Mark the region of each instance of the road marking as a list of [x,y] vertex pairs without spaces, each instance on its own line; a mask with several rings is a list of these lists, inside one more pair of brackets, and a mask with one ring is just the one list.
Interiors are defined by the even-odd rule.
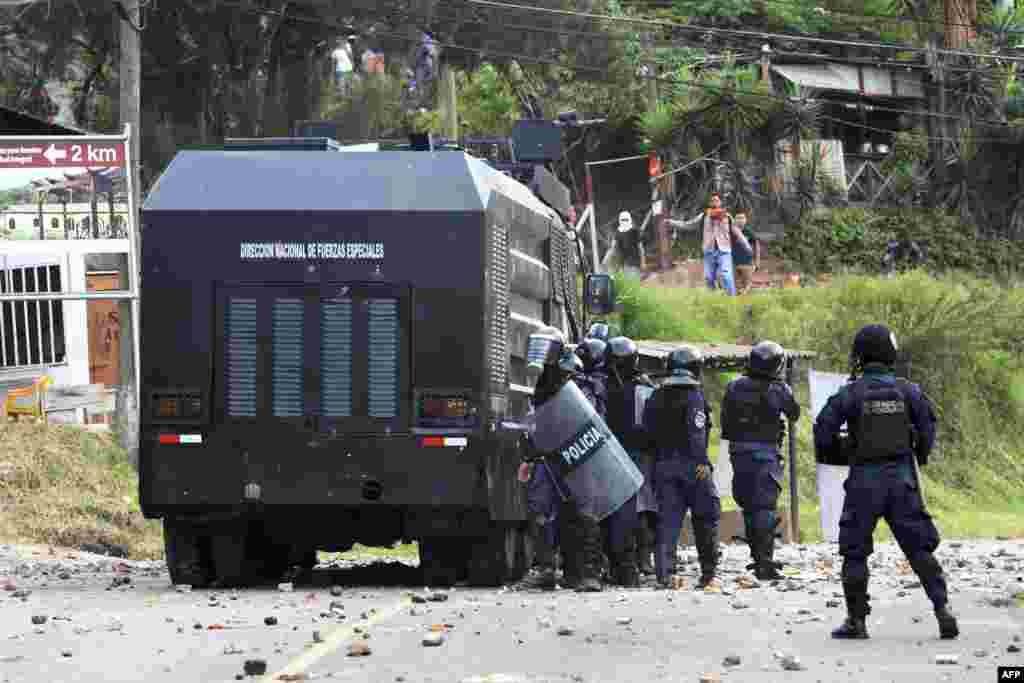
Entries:
[[322,633],[324,641],[307,650],[287,664],[284,668],[272,674],[268,674],[261,679],[263,683],[271,683],[279,680],[282,675],[294,675],[303,673],[316,662],[335,651],[355,635],[354,627],[365,627],[394,616],[406,607],[411,606],[411,598],[404,597],[396,603],[381,609],[377,609],[364,620],[360,620],[359,624],[342,625],[329,629]]

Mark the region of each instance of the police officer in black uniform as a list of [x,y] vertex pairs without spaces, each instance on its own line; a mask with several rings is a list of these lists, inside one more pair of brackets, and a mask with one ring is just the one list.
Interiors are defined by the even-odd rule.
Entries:
[[[594,590],[593,581],[584,582],[584,575],[592,577],[601,576],[600,568],[584,571],[585,556],[584,547],[586,540],[581,536],[584,530],[600,534],[600,526],[586,526],[585,520],[578,520],[578,510],[572,499],[563,499],[559,513],[560,518],[566,520],[559,528],[560,548],[563,560],[562,564],[563,570],[562,585],[567,588]],[[578,359],[576,371],[573,376],[574,381],[602,418],[606,418],[606,404],[607,396],[606,383],[601,370],[606,344],[598,338],[587,338],[575,347],[575,353]],[[599,537],[589,541],[590,545],[596,544],[599,548],[602,542]]]
[[[533,522],[531,526],[536,550],[537,573],[525,578],[516,586],[520,589],[552,590],[556,588],[555,549],[560,541],[568,541],[570,555],[579,552],[583,554],[582,565],[574,582],[576,590],[582,592],[601,591],[601,584],[599,580],[601,531],[598,523],[580,514],[566,484],[543,458],[534,453],[527,493],[527,506]],[[535,409],[555,396],[565,383],[578,377],[583,368],[581,360],[565,345],[564,335],[557,328],[545,327],[530,336],[546,340],[553,351],[546,357],[531,398],[531,405]]]
[[[608,377],[607,423],[613,433],[643,473],[645,480],[635,503],[628,502],[607,520],[607,545],[612,583],[633,588],[639,584],[639,572],[636,543],[642,515],[650,516],[656,507],[651,481],[653,466],[653,443],[643,424],[643,406],[637,407],[638,387],[653,391],[655,385],[639,368],[639,348],[630,338],[619,336],[608,340],[605,364]],[[642,532],[641,553],[654,554],[654,524],[650,524],[651,530]]]
[[655,560],[658,585],[662,588],[671,588],[679,535],[686,512],[690,509],[701,572],[699,587],[704,588],[714,581],[719,557],[719,527],[721,515],[721,504],[708,454],[709,436],[711,428],[711,408],[704,395],[702,384],[703,353],[693,346],[686,345],[669,354],[666,365],[669,376],[652,395],[645,408],[645,422],[657,446],[653,484],[659,508]]
[[[865,620],[870,611],[868,603],[868,558],[873,552],[872,535],[879,518],[883,516],[933,605],[942,639],[956,638],[959,633],[956,617],[948,611],[948,592],[942,569],[933,554],[940,542],[938,531],[924,506],[914,460],[925,465],[935,441],[935,414],[931,404],[918,385],[894,376],[892,367],[897,358],[898,346],[895,336],[886,326],[876,324],[863,327],[854,339],[851,357],[851,382],[830,398],[819,414],[814,427],[814,439],[819,458],[835,456],[837,449],[845,452],[850,468],[840,525],[840,553],[843,557],[842,578],[848,614],[844,623],[831,634],[836,639],[868,639]],[[848,425],[849,443],[841,443],[840,430],[844,423]]]
[[727,387],[721,408],[722,436],[728,441],[733,471],[733,496],[743,511],[746,538],[751,550],[753,563],[748,566],[759,580],[778,580],[784,578],[778,571],[781,566],[773,561],[777,502],[782,487],[784,467],[780,451],[784,432],[783,414],[793,422],[799,419],[800,409],[791,389],[780,377],[786,363],[786,353],[778,343],[763,340],[751,349],[746,376],[733,380]]
[[586,339],[596,339],[601,341],[607,343],[612,336],[610,327],[607,323],[598,321],[591,324],[587,334]]

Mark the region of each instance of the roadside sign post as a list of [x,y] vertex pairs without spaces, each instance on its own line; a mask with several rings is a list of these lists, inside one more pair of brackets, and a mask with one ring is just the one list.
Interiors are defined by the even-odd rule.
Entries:
[[[142,411],[141,397],[139,268],[139,231],[137,210],[134,194],[134,177],[130,144],[132,130],[127,123],[121,135],[21,136],[0,136],[0,170],[52,169],[56,171],[71,168],[95,170],[113,168],[124,168],[127,206],[126,224],[128,243],[128,290],[122,290],[21,293],[0,293],[0,302],[117,300],[130,302],[131,318],[133,394],[136,411]],[[0,256],[4,251],[4,240],[0,240]],[[41,222],[40,230],[45,235],[45,226]]]

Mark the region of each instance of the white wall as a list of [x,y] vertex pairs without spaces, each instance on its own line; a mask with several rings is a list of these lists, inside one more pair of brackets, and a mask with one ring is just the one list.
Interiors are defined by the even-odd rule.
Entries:
[[[0,240],[0,268],[6,262],[9,268],[36,265],[61,264],[61,285],[64,292],[86,292],[86,279],[85,258],[87,254],[106,253],[128,253],[129,245],[128,240],[102,240],[6,241]],[[88,322],[87,301],[62,301],[67,355],[65,364],[49,366],[46,373],[53,378],[55,385],[84,385],[90,383]],[[0,379],[5,375],[24,375],[24,369],[0,370]]]

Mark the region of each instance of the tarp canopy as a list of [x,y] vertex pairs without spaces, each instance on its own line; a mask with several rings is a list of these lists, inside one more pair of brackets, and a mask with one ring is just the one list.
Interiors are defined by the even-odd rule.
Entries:
[[[740,345],[701,343],[681,341],[659,341],[635,340],[642,358],[647,361],[648,366],[661,365],[668,354],[685,344],[699,348],[705,357],[705,367],[728,371],[738,371],[745,368],[752,347]],[[785,348],[786,352],[790,357],[798,359],[812,359],[816,357],[814,352]]]
[[556,215],[526,188],[480,160],[461,152],[351,152],[285,151],[227,151],[193,150],[179,152],[149,193],[143,208],[148,213],[171,211],[223,211],[340,212],[344,211],[485,212],[495,191],[547,218]]

